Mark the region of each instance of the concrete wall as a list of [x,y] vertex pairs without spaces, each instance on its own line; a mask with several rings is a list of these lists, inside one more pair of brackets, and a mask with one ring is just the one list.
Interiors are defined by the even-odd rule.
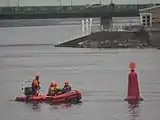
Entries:
[[101,40],[111,40],[126,39],[131,39],[135,37],[138,39],[144,40],[148,38],[148,33],[146,32],[141,33],[137,32],[128,32],[118,31],[112,32],[102,31],[104,32],[100,32],[94,33],[87,38],[94,41],[95,40],[103,41]]
[[154,7],[154,8],[142,11],[141,13],[152,13],[152,27],[147,29],[150,29],[148,30],[147,30],[149,34],[149,39],[153,47],[160,47],[160,6],[158,7]]
[[59,45],[56,46],[59,47],[76,47],[80,45],[78,43],[86,41],[91,41],[91,43],[95,44],[95,46],[102,41],[106,41],[107,40],[111,41],[118,40],[129,40],[131,44],[132,43],[134,42],[135,43],[139,41],[142,43],[145,43],[151,46],[156,47],[160,47],[160,30],[155,31],[151,30],[153,31],[144,32],[146,31],[132,32],[117,32],[119,31],[111,32],[104,31],[102,32],[92,33],[91,35],[84,37],[80,38],[70,41],[63,43]]
[[155,47],[160,47],[160,31],[156,31],[152,32],[149,32],[151,44]]
[[119,31],[111,32],[104,31],[102,32],[92,33],[91,35],[81,38],[76,39],[65,43],[63,43],[59,45],[56,46],[59,47],[76,47],[80,45],[78,43],[85,41],[90,41],[95,44],[99,43],[98,42],[100,43],[101,41],[110,40],[108,41],[121,40],[128,40],[133,42],[137,42],[140,41],[148,44],[151,43],[147,41],[149,41],[149,37],[147,32],[117,32]]
[[141,13],[152,13],[152,27],[156,28],[160,28],[160,7],[156,7],[158,8],[154,8],[142,11]]

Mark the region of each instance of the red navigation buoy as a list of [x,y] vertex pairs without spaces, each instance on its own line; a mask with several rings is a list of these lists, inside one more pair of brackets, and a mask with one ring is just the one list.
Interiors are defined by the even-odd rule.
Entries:
[[136,64],[133,62],[132,61],[129,65],[129,66],[131,70],[128,76],[128,94],[126,99],[124,99],[128,101],[131,100],[135,100],[139,101],[143,100],[140,96],[139,90],[138,79],[137,73],[135,72]]

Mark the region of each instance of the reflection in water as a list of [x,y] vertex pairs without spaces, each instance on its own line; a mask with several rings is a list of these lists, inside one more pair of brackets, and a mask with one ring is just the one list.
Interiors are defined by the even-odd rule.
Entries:
[[51,104],[51,109],[66,108],[68,108],[72,107],[72,104],[68,103],[66,104]]
[[37,102],[33,101],[35,102],[27,102],[26,105],[28,105],[28,104],[32,105],[32,110],[35,111],[40,111],[41,107],[41,104],[40,103],[36,101]]
[[37,102],[34,102],[32,108],[32,109],[36,111],[40,111],[41,106],[42,105]]
[[[56,103],[58,104],[48,102],[48,103],[50,107],[49,107],[51,111],[57,109],[61,108],[60,109],[70,108],[76,105],[77,106],[81,106],[82,102],[74,103],[69,103],[71,102],[67,103],[62,103],[64,104],[60,103]],[[43,103],[35,101],[33,102],[26,102],[26,106],[31,106],[33,111],[39,112],[39,110],[40,112],[42,108],[41,108],[43,104]]]
[[83,104],[81,103],[83,102],[74,103],[68,102],[70,103],[62,103],[64,104],[58,103],[60,104],[56,103],[58,104],[52,103],[48,103],[51,105],[51,109],[65,108],[70,108],[74,105],[77,105],[75,106]]
[[139,107],[140,102],[139,101],[131,100],[132,101],[128,101],[128,109],[129,113],[131,116],[132,120],[138,120],[139,116],[140,105]]

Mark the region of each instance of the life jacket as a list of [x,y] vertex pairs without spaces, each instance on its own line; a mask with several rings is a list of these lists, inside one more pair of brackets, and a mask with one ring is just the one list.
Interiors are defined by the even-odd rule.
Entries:
[[39,82],[37,79],[34,79],[32,83],[32,86],[39,86],[40,83]]
[[71,90],[71,85],[66,85],[68,86],[65,85],[63,89],[66,90]]
[[57,89],[58,90],[59,89],[58,85],[57,87],[53,87],[51,86],[50,85],[48,94],[55,93]]

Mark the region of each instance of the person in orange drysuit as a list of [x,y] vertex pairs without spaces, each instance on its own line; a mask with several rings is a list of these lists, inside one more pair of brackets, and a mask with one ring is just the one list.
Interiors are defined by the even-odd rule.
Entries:
[[35,78],[32,82],[32,95],[37,96],[38,96],[38,94],[40,87],[40,81],[39,83],[40,74],[36,74],[35,77]]

